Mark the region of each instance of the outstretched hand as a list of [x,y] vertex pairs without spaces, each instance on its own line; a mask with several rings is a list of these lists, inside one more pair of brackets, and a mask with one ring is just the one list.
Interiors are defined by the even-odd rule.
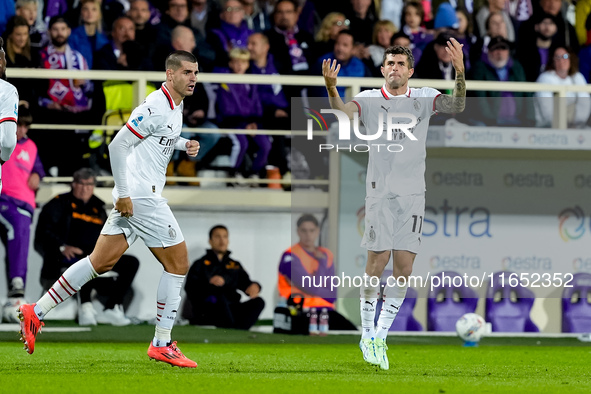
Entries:
[[463,45],[459,43],[456,39],[452,37],[447,43],[446,51],[450,54],[452,64],[456,72],[464,72],[463,51],[462,49]]
[[331,65],[331,58],[328,59],[324,59],[322,65],[322,72],[324,77],[326,88],[329,89],[335,88],[337,84],[337,75],[342,65],[338,64],[336,59],[334,59]]

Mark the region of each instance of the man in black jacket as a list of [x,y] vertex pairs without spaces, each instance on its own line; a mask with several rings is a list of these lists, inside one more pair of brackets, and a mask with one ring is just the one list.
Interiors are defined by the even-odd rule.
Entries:
[[[259,297],[261,287],[259,283],[251,281],[248,275],[240,263],[230,258],[228,231],[224,225],[216,225],[209,231],[209,242],[211,247],[203,257],[193,263],[187,276],[185,287],[192,310],[185,314],[190,320],[192,324],[209,325],[226,328],[232,328],[248,330],[257,320],[265,305],[264,300]],[[237,290],[242,291],[251,298],[243,303],[239,302],[241,297]]]
[[[43,266],[41,272],[41,284],[46,292],[68,267],[82,257],[91,253],[107,218],[104,202],[93,194],[96,181],[95,173],[90,168],[82,168],[75,172],[71,191],[55,197],[44,206],[40,214],[35,234],[35,248],[43,258]],[[79,309],[78,320],[80,325],[96,325],[100,323],[121,326],[130,324],[131,320],[125,317],[122,305],[124,297],[130,288],[140,263],[134,256],[124,255],[121,260],[107,276],[94,279],[82,287],[79,293],[81,305]],[[93,289],[106,297],[105,310],[101,313],[95,312],[91,300],[91,293]]]

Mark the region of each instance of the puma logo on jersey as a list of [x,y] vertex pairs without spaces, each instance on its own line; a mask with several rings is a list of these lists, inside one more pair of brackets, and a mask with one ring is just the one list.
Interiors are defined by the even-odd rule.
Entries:
[[397,310],[401,309],[400,308],[394,305],[391,304],[389,305]]
[[385,110],[386,112],[390,112],[389,111],[390,108],[388,107],[384,107],[382,104],[381,108]]
[[172,132],[173,128],[172,125],[167,125],[167,129],[168,127]]
[[147,108],[149,112],[149,115],[152,115],[152,112],[150,108],[149,107]]
[[375,301],[371,302],[369,301],[365,301],[365,303],[371,305],[373,308]]

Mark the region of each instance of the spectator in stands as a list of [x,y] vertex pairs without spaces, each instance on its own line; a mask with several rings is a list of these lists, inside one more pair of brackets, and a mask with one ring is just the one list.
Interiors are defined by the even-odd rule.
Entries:
[[26,136],[32,120],[31,112],[24,106],[20,106],[18,111],[17,134],[17,145],[9,160],[2,164],[2,193],[0,197],[0,237],[5,248],[8,289],[8,300],[4,306],[3,317],[4,321],[18,324],[17,310],[20,305],[26,303],[24,299],[27,270],[30,233],[30,228],[36,205],[35,200],[35,194],[39,187],[40,180],[45,176],[43,166],[37,154],[37,145]]
[[190,24],[192,28],[200,33],[200,35],[206,39],[208,32],[215,28],[219,27],[220,23],[220,13],[221,11],[217,1],[213,0],[191,0],[191,5]]
[[381,1],[381,9],[379,14],[382,20],[390,20],[395,26],[397,31],[400,31],[402,28],[402,18],[403,0],[392,0],[388,1]]
[[544,71],[550,55],[549,53],[553,38],[557,32],[557,25],[553,16],[545,13],[539,12],[532,17],[536,20],[534,27],[536,34],[535,40],[528,45],[523,47],[522,51],[516,53],[516,57],[523,66],[526,76],[527,82],[535,82],[540,74]]
[[300,30],[308,31],[312,34],[318,30],[318,26],[320,23],[321,19],[319,15],[316,11],[316,5],[317,1],[303,0],[299,0],[299,10],[300,8],[297,25]]
[[[256,130],[261,128],[261,119],[263,114],[262,105],[258,92],[258,86],[249,84],[230,84],[222,83],[217,91],[216,108],[218,119],[218,125],[222,128],[236,128],[250,130]],[[251,135],[250,138],[258,147],[250,170],[243,168],[244,161],[249,145],[249,137],[245,135],[230,134],[233,144],[231,159],[236,171],[243,169],[240,173],[236,174],[239,179],[243,174],[256,179],[267,163],[267,159],[271,148],[271,141],[267,135]],[[235,48],[230,51],[229,70],[219,70],[244,75],[249,67],[250,55],[248,50]]]
[[[286,130],[290,129],[289,104],[283,92],[282,86],[278,84],[271,85],[258,85],[257,87],[263,110],[262,125],[262,129],[277,129]],[[260,75],[279,75],[274,64],[273,57],[269,52],[269,44],[268,39],[263,33],[253,33],[248,40],[248,48],[250,55],[250,73]],[[273,135],[272,148],[268,160],[268,164],[273,165],[279,168],[281,174],[284,175],[288,172],[288,168],[286,148],[287,143],[285,136]]]
[[453,80],[455,79],[455,75],[450,56],[446,49],[447,47],[447,43],[453,36],[446,32],[439,34],[435,40],[427,45],[424,50],[419,62],[415,68],[415,77],[425,79],[434,79]]
[[[229,233],[227,227],[223,225],[216,225],[209,231],[209,243],[211,247],[204,256],[194,262],[188,272],[185,287],[190,307],[185,315],[190,320],[191,324],[208,325],[214,325],[218,327],[247,330],[255,324],[265,305],[264,300],[258,296],[262,286],[257,282],[252,281],[247,273],[239,262],[230,257],[231,253],[228,249],[229,241]],[[237,290],[244,292],[250,299],[244,302],[240,302],[241,297]]]
[[488,0],[488,5],[480,8],[475,17],[476,25],[478,31],[480,36],[484,37],[485,33],[487,30],[485,24],[488,17],[491,13],[496,12],[501,14],[505,23],[507,30],[507,39],[511,42],[515,42],[516,38],[515,32],[511,18],[505,10],[505,0]]
[[486,60],[488,55],[488,45],[492,37],[502,37],[507,39],[507,25],[501,12],[491,12],[485,23],[486,31],[486,35],[472,46],[470,58],[474,63],[481,60]]
[[[545,71],[539,75],[537,82],[546,84],[561,85],[577,85],[584,86],[587,84],[585,78],[578,70],[578,59],[576,55],[573,51],[563,47],[558,47],[551,51]],[[585,92],[567,92],[567,98],[555,98],[561,100],[567,99],[567,124],[569,128],[581,128],[585,127],[590,116],[591,112],[591,97],[589,93]],[[535,92],[536,102],[536,127],[551,127],[553,119],[554,100],[552,92]]]
[[95,63],[95,69],[104,70],[151,70],[152,66],[148,57],[143,55],[140,45],[135,40],[135,25],[131,19],[125,15],[115,20],[111,34],[111,42],[103,46],[97,53]]
[[30,28],[29,34],[31,42],[33,57],[44,47],[48,44],[49,38],[44,25],[39,26],[37,22],[39,14],[41,14],[43,10],[39,13],[37,0],[16,0],[16,15],[20,16],[26,19]]
[[411,0],[405,4],[402,13],[403,17],[402,30],[411,40],[412,44],[423,52],[427,44],[433,41],[434,36],[422,26],[424,17],[424,11],[423,4],[417,0]]
[[[46,292],[68,267],[82,257],[91,253],[107,218],[103,201],[93,194],[96,181],[96,174],[90,168],[81,168],[74,173],[71,191],[57,196],[47,203],[41,211],[35,233],[35,249],[44,258],[41,273],[41,284]],[[139,261],[133,256],[123,255],[113,270],[116,274],[100,276],[84,285],[79,291],[80,303],[78,314],[79,325],[111,324],[117,326],[129,325],[131,321],[125,316],[122,305],[139,267]],[[103,311],[97,312],[91,303],[91,293],[93,289],[107,298]]]
[[458,27],[455,36],[459,43],[463,45],[462,50],[463,48],[464,57],[466,65],[466,70],[469,71],[473,62],[480,59],[475,59],[472,57],[473,53],[472,48],[474,46],[478,46],[479,38],[473,34],[473,30],[472,17],[465,8],[458,8],[456,11],[456,16],[458,23]]
[[271,27],[270,19],[265,10],[261,8],[260,3],[256,0],[240,0],[245,12],[245,20],[246,20],[248,29],[254,32],[261,32],[265,31]]
[[[479,116],[473,123],[477,125],[497,126],[514,126],[518,125],[527,126],[532,125],[534,119],[533,110],[529,100],[523,98],[530,96],[526,93],[506,91],[501,92],[489,91],[477,91]],[[485,60],[477,62],[473,67],[473,79],[487,81],[514,82],[525,82],[525,73],[520,63],[512,58],[510,54],[510,42],[502,37],[493,37],[488,45],[488,53]]]
[[379,19],[376,12],[374,4],[372,0],[350,0],[350,9],[346,14],[351,22],[351,31],[354,35],[354,41],[361,44],[365,47],[371,45],[374,25]]
[[402,31],[399,31],[392,36],[391,41],[391,45],[399,45],[407,48],[411,50],[415,61],[415,66],[420,59],[422,55],[422,50],[412,44],[410,37]]
[[[271,53],[274,57],[276,63],[280,74],[297,74],[301,75],[308,74],[312,60],[314,40],[309,32],[299,30],[297,26],[298,12],[298,7],[295,0],[277,0],[273,14],[274,28],[266,32],[269,39]],[[302,94],[296,94],[292,95],[288,94],[286,96],[296,97]]]
[[158,32],[157,36],[158,38],[157,45],[163,44],[168,45],[171,40],[171,32],[176,26],[181,25],[190,26],[189,15],[189,11],[187,3],[187,0],[168,0],[167,4],[167,8],[165,12],[162,16],[161,22],[158,26]]
[[[38,66],[40,59],[32,59],[31,48],[29,33],[29,26],[27,21],[22,17],[16,15],[9,19],[6,27],[5,36],[6,62],[8,67],[31,68]],[[30,105],[35,99],[33,86],[34,82],[25,78],[15,78],[7,80],[14,85],[19,93],[19,102],[30,108]]]
[[[63,17],[53,17],[49,23],[49,28],[51,43],[41,51],[40,55],[42,68],[51,69],[71,70],[72,77],[68,79],[52,79],[35,82],[35,88],[38,88],[38,107],[35,113],[38,123],[99,124],[104,112],[104,98],[100,89],[94,90],[94,84],[90,81],[76,79],[76,70],[88,70],[88,66],[83,56],[68,45],[68,41],[71,31],[67,22]],[[91,133],[85,132],[61,132],[60,138],[55,138],[53,133],[38,131],[32,136],[41,148],[40,153],[41,159],[52,175],[56,175],[51,168],[56,167],[59,175],[70,174],[76,169],[84,165],[85,160],[82,156],[89,151],[88,139]],[[68,155],[56,155],[55,151],[63,151],[72,152]]]
[[335,310],[335,303],[337,296],[337,291],[329,286],[323,287],[307,286],[303,278],[308,277],[312,278],[316,276],[322,278],[330,277],[335,275],[334,257],[331,251],[321,246],[317,246],[320,230],[318,221],[312,214],[304,214],[297,220],[297,231],[299,242],[293,245],[284,252],[279,265],[278,286],[280,297],[285,300],[297,297],[304,297],[303,308],[327,308],[329,315],[329,329],[334,330],[356,330],[355,326]]
[[142,51],[147,58],[152,59],[154,54],[154,44],[157,40],[157,32],[155,27],[149,23],[151,17],[149,3],[147,0],[132,0],[127,15],[135,24],[135,40],[141,47]]
[[373,75],[378,77],[381,76],[380,68],[382,64],[385,49],[389,47],[393,35],[398,31],[392,22],[387,20],[380,20],[375,24],[372,39],[372,44],[368,48],[370,56],[370,68]]
[[69,41],[71,48],[81,53],[86,60],[88,65],[92,67],[93,63],[93,54],[99,50],[108,43],[108,39],[106,35],[102,33],[102,17],[99,0],[81,0],[80,24],[77,28],[73,29]]
[[320,28],[315,37],[315,52],[314,57],[317,58],[333,51],[336,39],[340,31],[349,28],[350,23],[343,13],[331,12],[322,21]]
[[15,2],[11,0],[0,0],[0,36],[4,35],[8,21],[11,17],[15,15]]
[[[586,43],[584,47],[582,47],[579,53],[580,62],[579,63],[579,70],[586,79],[587,83],[591,83],[591,34],[589,34],[589,38]],[[591,33],[591,14],[588,15],[585,25],[587,30]]]
[[591,0],[580,0],[575,3],[575,28],[577,35],[578,41],[581,46],[586,45],[591,35],[590,29],[586,25],[588,19],[591,14]]
[[[39,96],[39,106],[51,111],[65,111],[71,114],[78,114],[90,110],[92,101],[91,96],[93,88],[92,82],[76,79],[51,79],[45,96]],[[49,30],[51,42],[47,47],[43,48],[40,54],[42,68],[51,69],[85,70],[89,69],[87,62],[80,52],[73,50],[68,43],[71,31],[67,21],[62,17],[53,17],[49,23]],[[77,120],[82,121],[83,117],[79,116]],[[92,119],[86,119],[85,123]]]
[[[576,32],[574,28],[568,21],[561,11],[563,2],[560,0],[539,0],[539,5],[542,12],[549,14],[554,17],[555,22],[557,26],[557,32],[552,41],[552,47],[559,46],[564,46],[572,48],[575,52],[579,52],[579,44]],[[519,53],[533,42],[534,42],[537,34],[534,27],[537,21],[536,19],[532,17],[520,25],[518,33],[517,52]]]
[[[353,55],[354,39],[352,33],[348,30],[343,30],[338,35],[335,44],[333,52],[326,54],[319,59],[317,63],[318,70],[321,69],[323,60],[328,59],[336,59],[341,67],[339,73],[340,76],[361,77],[371,77],[372,73],[362,61]],[[339,94],[341,97],[345,97],[345,87],[338,87]],[[325,88],[322,92],[324,96],[328,96]]]
[[252,32],[248,27],[247,21],[245,19],[245,10],[239,0],[225,0],[222,11],[220,16],[221,20],[219,28],[214,28],[208,36],[208,40],[217,55],[215,57],[217,65],[224,66],[229,63],[228,53],[234,48],[246,49],[248,42],[248,37]]

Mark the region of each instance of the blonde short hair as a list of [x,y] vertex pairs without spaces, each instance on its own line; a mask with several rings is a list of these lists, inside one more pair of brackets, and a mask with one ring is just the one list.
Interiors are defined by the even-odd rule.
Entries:
[[398,32],[398,31],[395,25],[389,20],[381,20],[377,22],[374,26],[372,38],[372,42],[375,46],[376,45],[378,44],[377,39],[378,33],[380,29],[385,29],[387,30],[393,35]]
[[229,58],[232,59],[236,59],[248,61],[250,60],[250,53],[247,49],[241,48],[233,48],[229,53]]

